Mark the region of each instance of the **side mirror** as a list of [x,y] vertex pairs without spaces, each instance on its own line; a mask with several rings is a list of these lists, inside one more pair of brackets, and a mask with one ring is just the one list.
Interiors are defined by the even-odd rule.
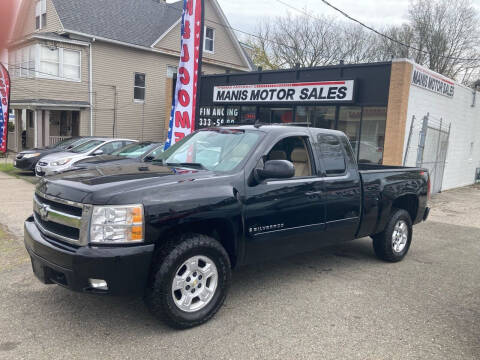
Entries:
[[285,179],[294,177],[295,173],[295,168],[293,164],[289,161],[285,160],[268,160],[265,164],[263,169],[256,169],[255,172],[257,178],[262,179]]
[[150,155],[150,156],[145,157],[144,160],[146,162],[151,162],[153,161],[155,157]]
[[102,155],[104,153],[103,150],[99,149],[95,151],[94,151],[92,155],[95,156]]

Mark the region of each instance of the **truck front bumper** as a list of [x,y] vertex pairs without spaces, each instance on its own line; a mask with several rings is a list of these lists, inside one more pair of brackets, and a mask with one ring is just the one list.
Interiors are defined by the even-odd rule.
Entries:
[[[142,294],[147,283],[153,253],[154,245],[114,247],[95,247],[91,246],[75,247],[45,237],[39,230],[31,217],[24,222],[24,240],[26,248],[31,258],[33,272],[40,281],[46,284],[58,284],[74,291],[100,293],[116,295],[138,295]],[[91,287],[90,279],[104,280],[109,288],[105,290]]]

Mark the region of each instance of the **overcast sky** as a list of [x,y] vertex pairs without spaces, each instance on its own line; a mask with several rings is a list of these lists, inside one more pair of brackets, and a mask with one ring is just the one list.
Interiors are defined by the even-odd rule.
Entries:
[[[352,16],[370,25],[381,26],[385,24],[399,24],[404,20],[410,0],[331,0],[329,2],[333,5],[348,13]],[[299,13],[294,10],[290,9],[276,0],[243,0],[239,1],[225,0],[218,0],[228,19],[232,27],[252,32],[263,17],[270,16],[272,17],[284,15],[289,12],[293,15]],[[322,14],[341,17],[341,15],[330,8],[319,0],[282,0],[283,2],[288,3],[297,8],[304,9],[315,15]]]
[[[353,17],[377,28],[381,28],[385,25],[400,24],[404,21],[408,11],[409,0],[328,0],[331,4],[344,11]],[[255,30],[257,25],[263,17],[270,16],[272,17],[284,15],[288,12],[292,14],[300,14],[294,10],[290,9],[276,0],[217,0],[220,4],[228,19],[232,27],[251,32]],[[282,0],[283,2],[288,3],[297,8],[305,9],[315,15],[322,14],[340,17],[348,21],[337,12],[330,8],[319,0]],[[473,0],[475,7],[480,11],[480,0]]]

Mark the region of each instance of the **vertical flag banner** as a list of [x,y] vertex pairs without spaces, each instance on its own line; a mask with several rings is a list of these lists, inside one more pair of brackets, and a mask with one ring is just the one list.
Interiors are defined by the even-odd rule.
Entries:
[[10,89],[10,79],[9,74],[6,68],[0,62],[0,153],[7,153],[7,141],[8,129],[9,111]]
[[201,73],[202,44],[203,24],[203,0],[184,0],[181,33],[181,57],[179,63],[175,92],[172,103],[172,107],[169,126],[168,137],[165,146],[165,150],[195,130],[196,110],[197,106],[198,80]]

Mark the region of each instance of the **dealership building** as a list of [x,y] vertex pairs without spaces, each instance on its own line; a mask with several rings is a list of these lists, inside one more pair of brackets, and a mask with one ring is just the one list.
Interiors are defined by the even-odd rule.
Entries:
[[434,192],[471,184],[475,182],[480,166],[480,104],[479,93],[454,81],[405,59],[398,59],[390,62],[329,66],[325,67],[229,74],[207,75],[202,77],[200,85],[200,114],[195,128],[223,125],[293,123],[301,123],[309,126],[342,130],[349,137],[359,162],[393,165],[422,166],[430,170]]

